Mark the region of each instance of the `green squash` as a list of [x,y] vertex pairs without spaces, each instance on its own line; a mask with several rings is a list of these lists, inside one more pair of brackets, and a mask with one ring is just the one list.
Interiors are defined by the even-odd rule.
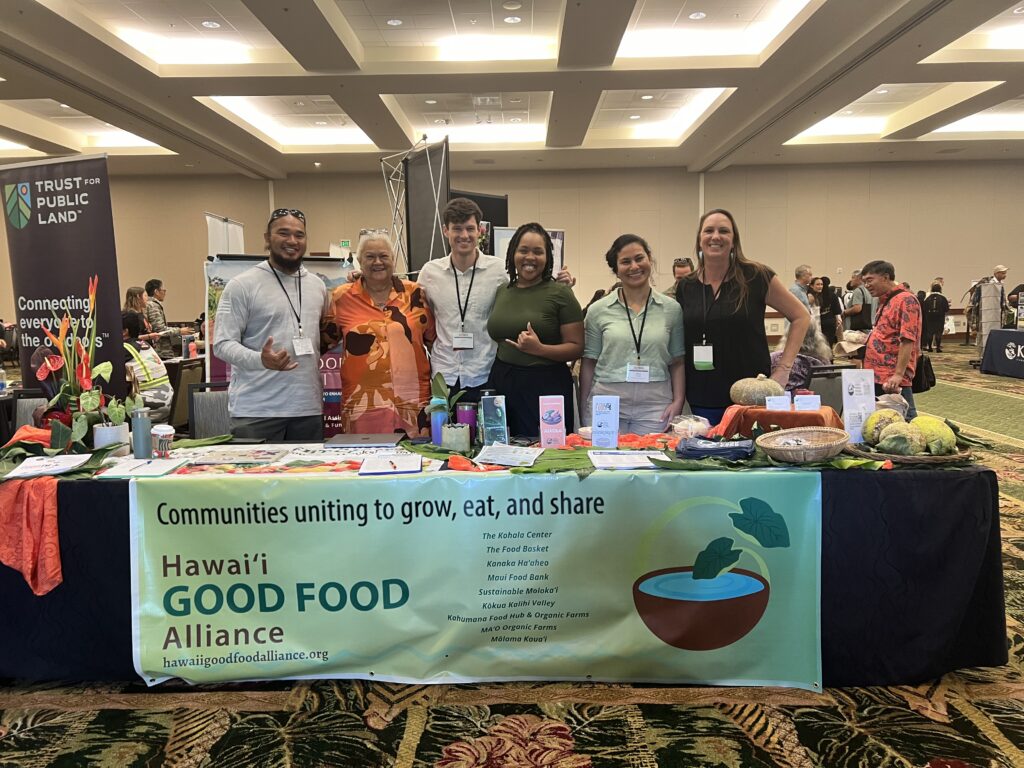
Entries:
[[785,390],[781,384],[763,374],[759,374],[756,378],[747,378],[736,381],[730,388],[730,399],[735,403],[741,405],[753,405],[764,406],[766,397],[771,396],[780,396],[785,394]]

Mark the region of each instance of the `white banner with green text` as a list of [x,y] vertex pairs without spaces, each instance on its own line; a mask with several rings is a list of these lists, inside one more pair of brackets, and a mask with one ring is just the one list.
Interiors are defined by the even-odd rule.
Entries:
[[150,684],[172,676],[199,682],[288,677],[332,677],[432,683],[492,680],[605,680],[820,687],[820,474],[808,472],[653,472],[538,475],[452,473],[395,478],[253,477],[167,477],[132,481],[133,645],[137,672]]

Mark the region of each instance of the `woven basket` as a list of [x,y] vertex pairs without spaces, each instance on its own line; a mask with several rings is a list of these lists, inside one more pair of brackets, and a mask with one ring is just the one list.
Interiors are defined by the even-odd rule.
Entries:
[[850,437],[844,430],[828,427],[802,427],[781,430],[765,433],[757,438],[756,445],[773,459],[793,463],[801,463],[823,461],[838,455],[848,443]]
[[972,455],[970,449],[964,449],[955,454],[934,456],[929,454],[922,454],[906,456],[866,450],[863,446],[850,444],[845,446],[844,452],[859,458],[865,458],[880,461],[888,460],[896,464],[919,465],[938,465],[953,464],[971,460]]

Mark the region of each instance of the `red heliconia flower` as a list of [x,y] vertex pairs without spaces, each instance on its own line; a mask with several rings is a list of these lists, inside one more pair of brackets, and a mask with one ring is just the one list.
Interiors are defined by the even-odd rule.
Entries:
[[88,297],[89,301],[88,308],[88,312],[92,313],[96,304],[96,297],[98,282],[98,275],[95,275],[89,279],[88,288]]
[[87,391],[92,389],[91,369],[91,362],[88,353],[85,349],[80,339],[76,339],[77,354],[79,358],[80,362],[76,369],[76,378],[83,391]]
[[64,367],[64,358],[58,355],[48,355],[42,362],[36,372],[37,380],[42,381],[46,379],[49,375],[58,371]]

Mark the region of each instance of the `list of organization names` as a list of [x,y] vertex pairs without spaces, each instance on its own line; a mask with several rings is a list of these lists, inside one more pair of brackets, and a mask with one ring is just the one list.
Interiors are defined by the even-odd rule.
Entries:
[[554,533],[541,531],[482,532],[482,554],[486,584],[477,589],[478,607],[459,614],[448,614],[449,621],[479,625],[479,630],[492,643],[517,644],[540,644],[549,642],[551,636],[568,623],[590,619],[589,611],[573,610],[560,593],[560,586],[553,583],[549,572]]

